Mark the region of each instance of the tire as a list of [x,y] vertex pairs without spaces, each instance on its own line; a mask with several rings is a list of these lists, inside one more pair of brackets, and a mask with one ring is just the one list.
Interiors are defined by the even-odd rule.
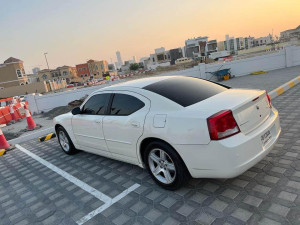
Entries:
[[60,145],[63,152],[69,155],[72,155],[77,153],[78,151],[75,147],[68,134],[64,128],[60,126],[61,127],[58,127],[56,131],[58,139],[58,141]]
[[146,148],[144,152],[144,161],[147,169],[150,175],[155,182],[160,186],[165,189],[170,190],[177,190],[188,182],[190,178],[190,175],[183,161],[178,154],[172,147],[165,143],[157,141],[153,141]]

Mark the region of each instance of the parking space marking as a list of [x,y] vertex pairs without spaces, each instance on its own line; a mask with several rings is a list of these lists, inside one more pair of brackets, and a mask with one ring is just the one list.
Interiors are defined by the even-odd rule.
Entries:
[[113,198],[111,202],[106,203],[98,208],[94,210],[85,216],[80,219],[80,220],[76,222],[78,225],[82,225],[83,224],[95,216],[102,212],[108,208],[113,204],[120,200],[131,192],[138,188],[141,185],[137,184],[135,184],[130,187],[115,197]]
[[15,145],[18,149],[34,159],[50,169],[63,177],[79,187],[92,195],[102,201],[106,203],[106,202],[110,202],[113,200],[110,197],[100,192],[94,188],[83,182],[75,177],[64,171],[54,165],[43,159],[33,153],[29,151],[23,147],[17,144],[18,145]]
[[138,188],[140,186],[139,184],[135,184],[130,187],[115,197],[111,198],[103,193],[99,191],[85,183],[68,173],[52,164],[36,155],[18,144],[14,146],[21,151],[34,159],[43,165],[47,167],[58,174],[74,184],[103,202],[104,202],[104,204],[98,208],[89,213],[76,222],[77,224],[81,225],[83,224],[108,208],[115,203],[123,198],[131,192]]

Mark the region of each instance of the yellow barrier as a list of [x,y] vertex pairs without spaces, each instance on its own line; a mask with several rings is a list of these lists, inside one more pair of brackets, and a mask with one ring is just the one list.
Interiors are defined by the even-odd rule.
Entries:
[[49,140],[57,136],[56,135],[55,133],[51,133],[47,135],[42,137],[39,137],[39,141],[42,142]]
[[4,155],[6,152],[6,150],[5,149],[1,149],[0,152],[0,156]]

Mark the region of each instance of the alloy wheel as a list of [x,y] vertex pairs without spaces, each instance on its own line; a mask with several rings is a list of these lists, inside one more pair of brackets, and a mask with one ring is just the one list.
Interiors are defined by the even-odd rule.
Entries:
[[69,141],[67,137],[63,131],[60,131],[59,134],[59,140],[62,147],[64,151],[68,152],[70,150],[70,146]]
[[148,161],[150,169],[155,178],[161,182],[165,184],[170,184],[175,180],[176,176],[176,171],[174,163],[170,156],[169,156],[164,150],[156,148],[151,150],[148,156]]

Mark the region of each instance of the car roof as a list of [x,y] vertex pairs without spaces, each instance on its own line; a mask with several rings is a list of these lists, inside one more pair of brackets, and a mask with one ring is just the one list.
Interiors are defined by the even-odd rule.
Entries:
[[[138,88],[144,88],[144,87],[157,82],[171,78],[176,76],[157,76],[155,77],[143,78],[130,81],[128,81],[113,85],[103,88],[101,89],[109,90],[113,90],[117,88],[123,87]],[[176,77],[178,77],[177,75]]]

